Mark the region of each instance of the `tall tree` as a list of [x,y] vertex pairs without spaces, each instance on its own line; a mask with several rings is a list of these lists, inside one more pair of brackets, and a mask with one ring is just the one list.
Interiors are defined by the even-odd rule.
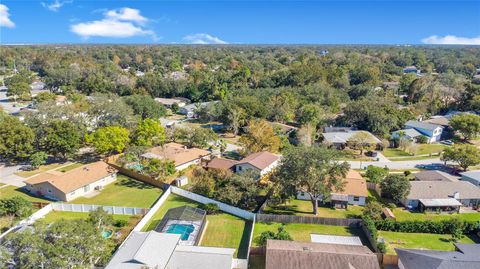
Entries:
[[318,201],[321,199],[327,200],[331,193],[335,190],[343,190],[344,179],[350,168],[348,163],[338,161],[339,155],[338,151],[324,147],[314,146],[312,147],[294,147],[288,150],[284,156],[280,167],[277,171],[274,178],[276,183],[282,185],[284,190],[288,190],[292,191],[291,195],[295,195],[299,191],[307,193],[309,195],[312,205],[314,214],[318,215]]
[[470,140],[476,137],[476,136],[480,134],[480,117],[479,115],[471,114],[459,114],[461,115],[456,115],[451,118],[450,123],[451,127],[456,131],[462,134],[465,140]]
[[162,145],[165,143],[166,137],[165,130],[160,124],[158,120],[155,120],[147,118],[139,123],[133,135],[134,137],[134,143],[138,146],[151,146]]
[[82,141],[81,135],[82,131],[77,129],[75,124],[69,121],[56,120],[51,122],[45,127],[44,132],[44,136],[40,138],[41,144],[45,151],[51,154],[56,156],[60,156],[65,159],[77,152],[81,145]]
[[157,119],[161,117],[166,115],[166,110],[164,106],[158,102],[155,101],[152,97],[144,95],[131,95],[133,96],[126,97],[125,101],[133,110],[136,115],[140,115],[144,119],[148,118],[153,119]]
[[26,159],[33,150],[34,148],[33,144],[35,137],[35,135],[32,129],[26,126],[17,118],[12,116],[0,114],[0,156],[8,161],[13,161]]
[[240,139],[240,141],[244,146],[244,155],[263,151],[278,152],[281,142],[280,137],[276,136],[272,126],[267,121],[263,120],[250,120],[245,133]]
[[107,127],[103,127],[98,129],[93,133],[85,136],[85,141],[90,144],[94,146],[97,153],[102,155],[106,154],[121,153],[125,148],[130,141],[129,136],[129,132],[127,129],[117,126],[111,126]]
[[381,188],[382,196],[393,199],[397,203],[406,198],[410,191],[411,186],[409,181],[404,175],[398,174],[393,174],[386,177],[381,183]]
[[476,146],[470,145],[454,145],[456,146],[446,148],[443,153],[441,159],[446,162],[450,161],[458,163],[460,167],[466,171],[470,166],[474,166],[480,164],[480,150]]

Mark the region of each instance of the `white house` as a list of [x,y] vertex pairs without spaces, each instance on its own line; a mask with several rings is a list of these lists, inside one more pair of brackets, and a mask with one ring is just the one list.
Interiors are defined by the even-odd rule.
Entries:
[[[364,206],[366,203],[366,199],[368,195],[367,185],[365,180],[360,174],[360,173],[354,170],[350,170],[344,179],[343,178],[344,183],[343,190],[336,190],[331,193],[330,199],[333,206],[340,208],[346,208],[347,204]],[[307,192],[298,191],[297,195],[297,199],[302,200],[310,200],[310,196]],[[322,197],[321,199],[320,197],[319,202],[324,202]]]
[[259,175],[262,176],[268,173],[278,166],[281,158],[281,156],[266,151],[262,152],[255,153],[250,155],[238,162],[235,166],[235,173],[242,173],[246,171],[252,170],[258,172]]
[[440,141],[441,139],[442,134],[443,130],[443,126],[438,125],[426,122],[409,120],[405,125],[405,129],[414,129],[428,138],[428,143],[432,143]]
[[26,185],[25,187],[27,191],[35,195],[40,195],[53,200],[70,201],[88,194],[96,190],[101,189],[112,182],[116,181],[117,170],[111,167],[106,163],[102,161],[92,163],[76,168],[64,173],[57,171],[51,171],[38,174],[30,178],[25,181]]

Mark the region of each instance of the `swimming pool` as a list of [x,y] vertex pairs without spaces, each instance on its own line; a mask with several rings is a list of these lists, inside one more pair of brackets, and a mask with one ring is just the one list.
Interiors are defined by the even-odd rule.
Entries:
[[181,240],[185,241],[188,240],[190,235],[195,229],[194,225],[188,224],[173,224],[169,226],[166,232],[169,233],[176,234],[180,234],[181,236]]

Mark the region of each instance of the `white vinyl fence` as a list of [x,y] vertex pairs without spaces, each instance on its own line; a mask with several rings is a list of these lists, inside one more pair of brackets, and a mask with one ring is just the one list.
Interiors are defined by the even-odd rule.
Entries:
[[52,203],[53,210],[57,211],[78,212],[82,212],[87,213],[91,211],[97,210],[97,208],[102,208],[106,211],[111,214],[128,215],[142,215],[147,213],[150,209],[142,208],[127,207],[113,206],[98,205],[80,204],[58,203]]
[[217,204],[220,210],[242,218],[249,220],[254,220],[255,214],[251,212],[232,206],[212,199],[193,193],[174,186],[170,186],[171,192],[197,202],[204,204],[212,203]]
[[52,204],[48,204],[48,205],[42,208],[31,215],[28,218],[21,221],[16,225],[12,227],[0,235],[0,240],[4,237],[11,232],[16,231],[22,227],[25,226],[29,225],[33,223],[37,220],[43,217],[53,210]]

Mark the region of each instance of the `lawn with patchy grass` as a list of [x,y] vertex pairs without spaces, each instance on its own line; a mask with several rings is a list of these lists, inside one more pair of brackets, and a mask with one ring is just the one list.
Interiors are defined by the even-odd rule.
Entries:
[[438,221],[443,220],[447,220],[453,218],[458,218],[462,220],[469,221],[480,221],[480,213],[475,213],[447,214],[425,213],[411,212],[402,208],[396,208],[392,210],[392,211],[395,216],[397,221],[410,221],[417,220],[421,221],[430,220]]
[[[69,220],[80,219],[87,219],[89,214],[90,213],[82,212],[73,212],[57,211],[53,211],[49,213],[42,219],[45,223],[52,223],[61,219]],[[112,215],[114,220],[123,220],[127,221],[133,216],[127,215],[121,215],[116,214]]]
[[160,196],[163,192],[160,188],[135,180],[124,175],[118,174],[115,182],[108,185],[100,191],[100,193],[95,196],[90,198],[82,197],[75,199],[69,203],[82,204],[111,205],[120,206],[146,208],[150,208]]
[[55,171],[59,171],[64,173],[74,169],[85,165],[84,163],[71,163],[73,164],[68,165],[55,169]]
[[[246,252],[248,246],[249,226],[247,221],[238,217],[225,213],[221,213],[214,215],[207,215],[207,227],[204,233],[203,238],[200,244],[202,246],[221,247],[232,248],[236,249],[234,256],[237,257],[246,258],[247,253]],[[193,207],[197,208],[200,204],[196,202],[174,194],[171,194],[164,203],[145,226],[141,231],[149,231],[155,229],[169,209],[187,205]]]
[[21,177],[27,178],[45,171],[54,170],[62,166],[67,166],[70,164],[68,163],[51,163],[53,164],[43,165],[42,165],[38,168],[34,170],[28,171],[19,171],[15,173],[17,175]]
[[[310,201],[294,199],[282,205],[274,206],[266,206],[262,213],[269,214],[295,215],[302,216],[313,216],[313,207]],[[362,211],[363,207],[359,206],[349,205],[347,209],[336,209],[328,207],[318,206],[318,213],[317,217],[336,218],[358,218],[362,215]]]
[[[346,236],[359,236],[361,239],[364,245],[368,245],[368,241],[365,236],[363,232],[359,228],[355,228],[343,226],[320,225],[314,224],[295,224],[285,224],[285,229],[292,237],[294,241],[311,242],[310,234],[314,233],[319,234],[337,235]],[[253,244],[254,246],[258,246],[258,239],[261,233],[265,231],[271,231],[276,233],[278,229],[282,224],[280,223],[271,223],[257,222],[254,227]]]
[[412,156],[406,152],[401,150],[397,148],[385,148],[382,152],[382,154],[386,157],[405,157]]
[[14,186],[6,186],[8,187],[4,187],[0,188],[0,198],[11,198],[17,196],[19,196],[23,198],[32,202],[52,202],[51,200],[45,199],[40,197],[34,196],[25,191],[24,190],[23,188]]
[[[378,236],[384,238],[387,248],[387,254],[395,254],[394,248],[408,248],[421,249],[442,250],[446,251],[455,249],[453,242],[450,240],[452,236],[445,234],[414,233],[406,233],[383,231],[378,231]],[[462,243],[474,243],[479,239],[465,236],[459,240]]]

